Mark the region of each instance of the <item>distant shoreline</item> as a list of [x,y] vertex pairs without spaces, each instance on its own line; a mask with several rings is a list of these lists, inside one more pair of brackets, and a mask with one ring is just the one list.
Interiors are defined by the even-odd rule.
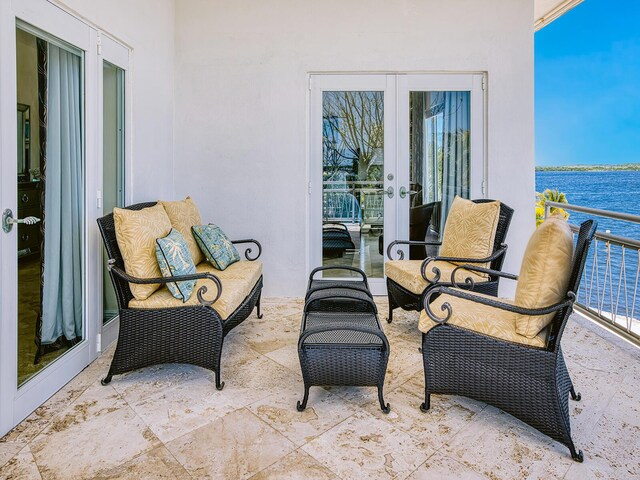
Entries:
[[560,171],[558,172],[567,171],[640,171],[640,163],[630,163],[626,164],[600,165],[577,165],[555,166],[536,166],[535,171]]

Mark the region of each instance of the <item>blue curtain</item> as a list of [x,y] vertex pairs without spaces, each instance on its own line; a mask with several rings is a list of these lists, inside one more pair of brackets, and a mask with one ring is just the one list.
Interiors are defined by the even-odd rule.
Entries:
[[444,226],[449,211],[454,198],[457,195],[469,199],[470,190],[470,92],[442,92],[443,100],[443,114],[444,118],[443,131],[442,187],[441,210],[441,225]]
[[59,47],[48,44],[48,55],[46,151],[46,167],[44,217],[44,275],[42,310],[41,344],[55,343],[61,336],[72,342],[82,339],[82,316],[83,294],[82,290],[83,188],[83,165],[81,83],[81,68],[80,57]]

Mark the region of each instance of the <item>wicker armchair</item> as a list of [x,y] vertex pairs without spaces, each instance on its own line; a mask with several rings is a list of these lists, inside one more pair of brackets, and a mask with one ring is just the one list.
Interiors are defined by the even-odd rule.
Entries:
[[[427,332],[422,334],[422,346],[425,376],[425,400],[420,409],[426,412],[430,407],[430,394],[435,393],[462,395],[494,405],[568,447],[574,461],[583,462],[583,452],[576,449],[571,436],[568,400],[569,393],[574,401],[579,401],[581,397],[575,390],[566,367],[561,348],[561,338],[575,301],[588,251],[597,225],[589,219],[580,226],[570,268],[571,272],[565,298],[558,303],[535,309],[522,308],[509,301],[445,286],[437,286],[430,290],[425,300],[425,312],[421,319],[430,322]],[[502,317],[517,314],[528,316],[552,314],[553,319],[540,336],[533,339],[522,337],[515,342],[486,333],[498,323]],[[460,317],[465,309],[480,313],[485,328],[468,324],[462,327]],[[500,272],[491,273],[517,281],[517,276]],[[436,302],[431,301],[435,295],[442,295]],[[465,266],[466,270],[479,267]]]
[[[486,264],[490,262],[490,271],[501,271],[507,249],[505,241],[513,213],[513,209],[501,202],[498,223],[494,240],[493,252],[489,257],[481,259],[470,259],[434,256],[425,258],[420,265],[420,269],[410,273],[415,279],[411,282],[419,288],[409,286],[387,276],[387,283],[389,311],[387,320],[390,324],[393,319],[393,310],[399,307],[408,311],[419,311],[423,309],[424,299],[432,288],[438,285],[452,285],[446,276],[441,278],[442,273],[438,267],[434,266],[434,262],[446,262],[452,271],[462,262],[469,264]],[[475,281],[474,290],[483,293],[496,296],[498,291],[500,276],[490,272],[487,278],[482,281]],[[390,243],[387,249],[387,257],[393,262],[393,248],[398,245],[421,246],[439,246],[441,242],[433,241],[411,241],[397,240]],[[494,201],[487,199],[475,199],[473,203],[484,203]],[[396,262],[404,260],[404,253],[400,251]],[[429,270],[434,273],[434,277],[428,277],[427,272]]]
[[[229,331],[246,319],[255,307],[260,319],[260,300],[263,282],[261,275],[249,294],[225,320],[216,309],[216,303],[223,293],[224,283],[216,274],[204,272],[181,276],[145,279],[132,277],[125,272],[124,263],[116,238],[113,214],[109,214],[97,220],[109,260],[109,273],[117,297],[120,323],[117,345],[108,374],[102,381],[103,386],[110,383],[113,376],[144,367],[164,363],[183,363],[196,365],[214,371],[216,387],[220,391],[225,385],[220,380],[220,361],[224,338]],[[195,293],[198,301],[195,305],[148,309],[130,308],[129,304],[133,298],[129,284],[166,284],[170,282],[207,279],[210,287],[215,287],[215,297],[206,300],[204,296],[208,289],[207,285],[200,285]],[[254,257],[250,247],[245,250],[245,259],[255,262],[261,253],[261,246],[256,240],[233,240],[233,244],[254,244],[259,250]],[[131,205],[126,209],[137,210],[154,206],[156,202]]]

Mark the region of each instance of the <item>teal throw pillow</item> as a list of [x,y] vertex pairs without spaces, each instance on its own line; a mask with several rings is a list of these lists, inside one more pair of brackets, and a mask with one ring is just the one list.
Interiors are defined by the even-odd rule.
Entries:
[[230,265],[240,260],[240,255],[235,247],[221,229],[217,225],[209,224],[210,225],[192,226],[192,233],[198,245],[208,261],[218,270],[224,270]]
[[[163,277],[167,277],[194,274],[196,273],[196,267],[194,263],[187,243],[182,234],[177,230],[172,228],[168,235],[162,238],[156,239],[156,255],[159,267],[162,273]],[[184,281],[167,283],[167,287],[173,296],[183,302],[187,302],[191,296],[197,281],[195,280]]]

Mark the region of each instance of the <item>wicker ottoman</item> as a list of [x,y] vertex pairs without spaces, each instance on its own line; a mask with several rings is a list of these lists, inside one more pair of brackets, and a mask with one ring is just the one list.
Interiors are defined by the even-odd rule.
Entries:
[[297,408],[300,412],[306,408],[310,386],[377,386],[381,409],[387,414],[391,407],[383,401],[383,386],[389,355],[389,344],[377,318],[377,311],[363,273],[364,281],[359,287],[354,281],[336,281],[329,285],[324,281],[310,280],[309,290],[306,299],[298,348],[305,389],[303,401],[297,403]]

